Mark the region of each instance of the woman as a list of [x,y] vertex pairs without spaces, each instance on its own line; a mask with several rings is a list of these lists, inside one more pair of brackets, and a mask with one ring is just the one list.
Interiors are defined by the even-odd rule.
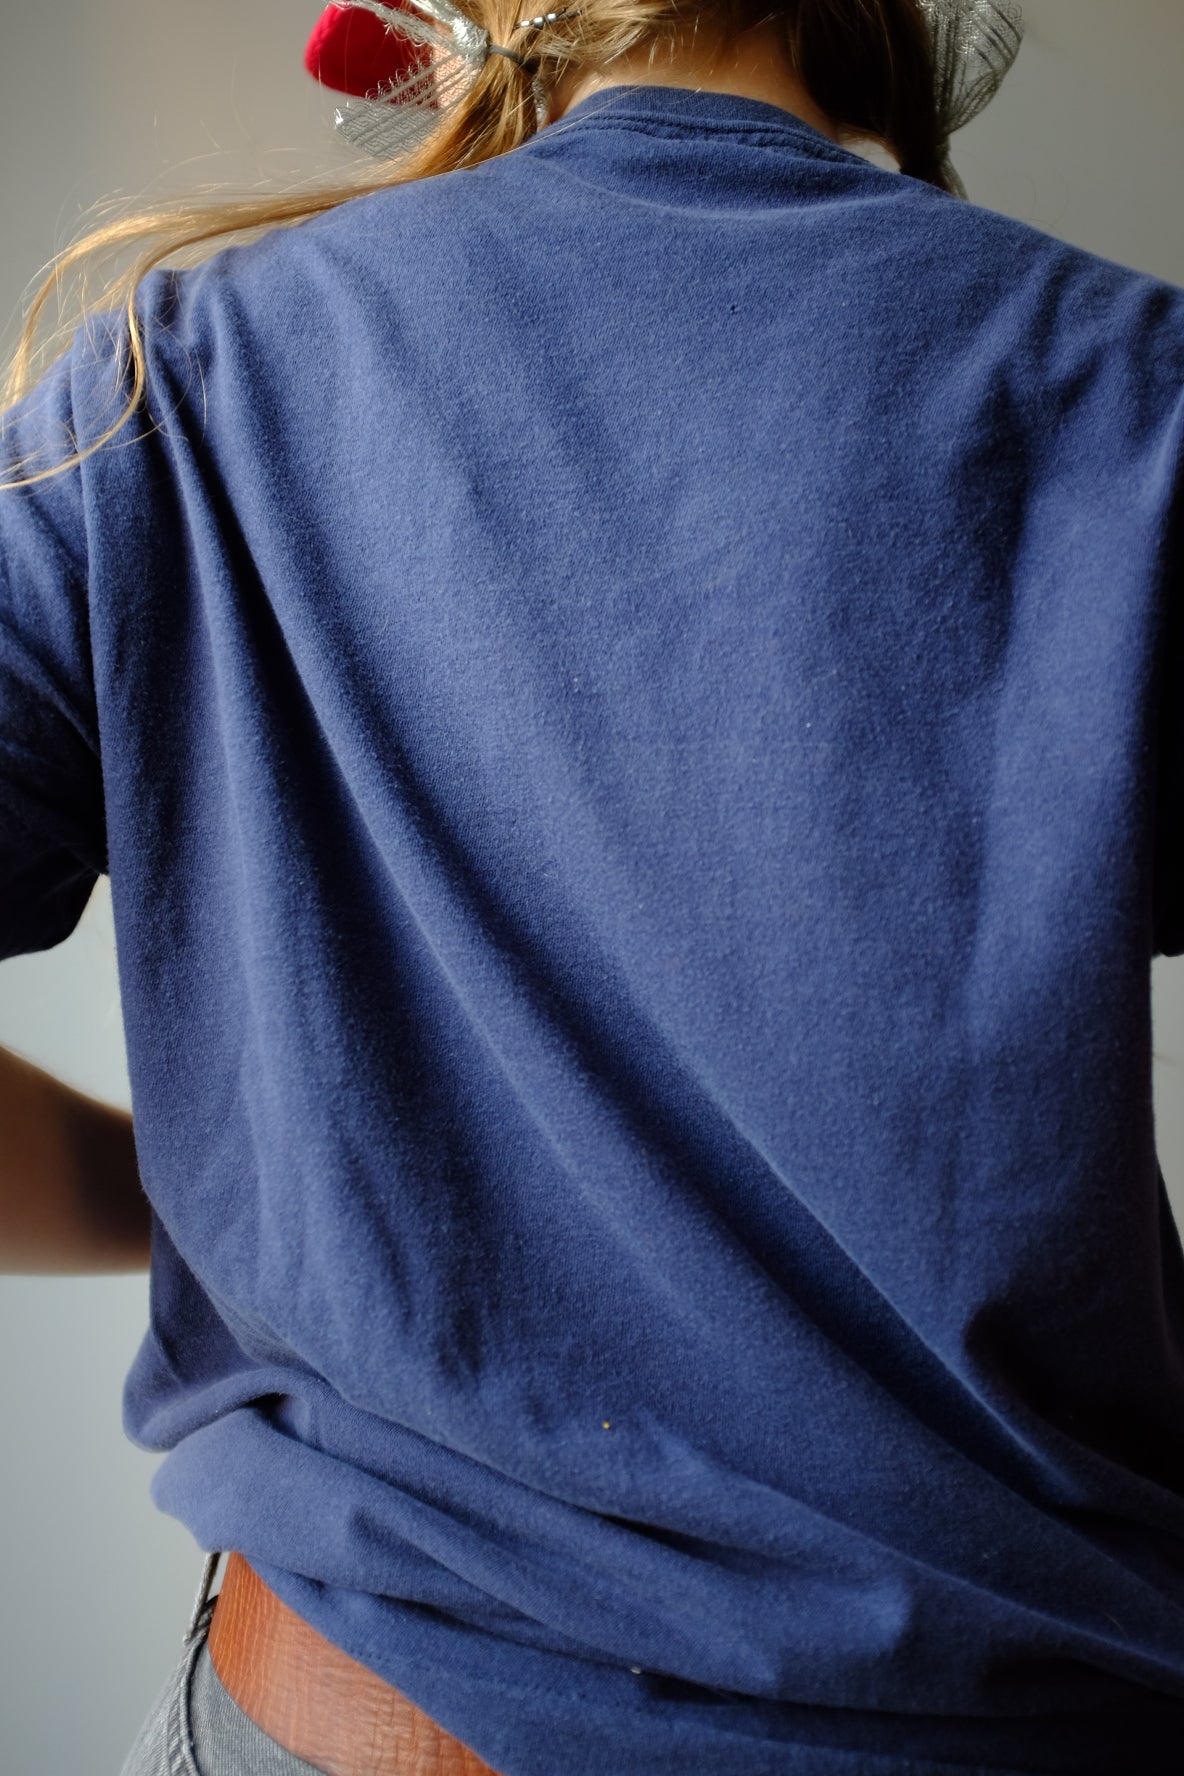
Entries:
[[[958,200],[947,127],[1015,53],[1002,10],[886,0],[798,0],[775,13],[600,0],[523,21],[493,0],[459,16],[434,3],[381,41],[319,33],[311,55],[345,87],[376,91],[355,59],[389,47],[391,85],[341,109],[345,132],[394,160],[323,197],[146,222],[134,318],[84,330],[11,412],[0,523],[0,914],[6,955],[66,937],[100,872],[111,874],[136,1150],[87,1171],[91,1127],[43,1075],[9,1085],[26,1157],[4,1221],[12,1254],[142,1253],[149,1199],[152,1321],[125,1387],[127,1434],[166,1456],[152,1497],[229,1562],[213,1608],[210,1558],[185,1651],[126,1762],[125,1776],[498,1770],[504,1776],[896,1776],[896,1772],[1175,1772],[1184,1736],[1184,1262],[1156,1163],[1150,1097],[1149,964],[1183,947],[1177,830],[1183,751],[1167,675],[1177,664],[1184,484],[1184,292]],[[181,238],[291,220],[179,274],[149,267]],[[891,147],[899,173],[853,151],[866,138]]]

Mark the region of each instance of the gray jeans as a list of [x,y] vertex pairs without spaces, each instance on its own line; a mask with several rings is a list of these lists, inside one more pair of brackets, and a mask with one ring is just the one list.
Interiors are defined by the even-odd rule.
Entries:
[[216,1600],[207,1595],[219,1555],[209,1555],[180,1661],[157,1696],[123,1766],[120,1776],[321,1776],[315,1767],[285,1750],[252,1721],[227,1692],[216,1673],[208,1649],[208,1630]]

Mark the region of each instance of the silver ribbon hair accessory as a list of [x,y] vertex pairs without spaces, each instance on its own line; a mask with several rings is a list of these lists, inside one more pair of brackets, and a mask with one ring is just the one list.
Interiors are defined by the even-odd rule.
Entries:
[[[405,39],[404,71],[363,99],[349,100],[336,110],[335,124],[347,140],[378,158],[396,159],[413,151],[435,130],[445,113],[465,95],[490,54],[505,55],[532,73],[529,61],[507,46],[492,44],[488,32],[450,0],[402,0],[394,5],[380,0],[332,0],[341,11],[359,7],[381,20],[387,32]],[[950,159],[950,137],[990,103],[1017,57],[1024,31],[1023,14],[1017,0],[918,0],[932,34],[942,170],[952,190],[966,198],[966,190]],[[576,15],[581,8],[574,6],[520,19],[517,28],[538,30]],[[545,96],[532,78],[540,123],[545,115]]]
[[1025,29],[1022,10],[1015,0],[919,0],[933,38],[938,116],[941,133],[941,169],[956,195],[967,198],[967,191],[950,158],[950,136],[978,115],[995,96],[1018,55]]
[[[449,0],[413,0],[414,11],[407,4],[387,5],[378,0],[332,0],[340,9],[359,8],[381,19],[388,33],[398,34],[425,53],[406,55],[407,71],[386,82],[365,98],[347,101],[337,109],[334,123],[345,139],[380,159],[397,159],[412,152],[438,127],[445,113],[466,94],[490,54],[505,55],[531,73],[530,63],[518,52],[491,42],[489,33]],[[537,29],[575,15],[580,8],[570,7],[518,20],[518,29]],[[536,85],[534,97],[539,110],[546,104]]]

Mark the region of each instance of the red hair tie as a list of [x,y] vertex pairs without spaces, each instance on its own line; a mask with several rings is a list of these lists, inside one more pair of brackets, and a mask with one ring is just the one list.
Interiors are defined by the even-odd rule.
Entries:
[[[325,9],[309,36],[304,54],[304,66],[311,75],[329,88],[363,98],[428,66],[430,51],[398,31],[389,31],[378,15],[357,7],[329,6]],[[413,10],[402,0],[389,0],[391,13]]]

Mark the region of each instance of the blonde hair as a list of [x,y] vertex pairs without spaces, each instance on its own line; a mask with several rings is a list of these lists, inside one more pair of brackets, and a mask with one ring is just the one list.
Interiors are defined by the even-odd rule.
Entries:
[[[32,294],[0,394],[0,406],[8,411],[68,349],[79,322],[102,311],[123,309],[125,405],[110,426],[81,452],[3,486],[27,486],[73,467],[114,438],[141,405],[147,381],[145,340],[134,303],[146,274],[170,260],[188,263],[276,228],[297,224],[358,197],[393,186],[471,167],[516,149],[539,129],[537,93],[550,93],[563,75],[606,72],[616,60],[649,43],[651,53],[682,40],[703,21],[723,36],[782,17],[792,66],[820,110],[832,120],[841,139],[877,139],[892,148],[904,172],[949,190],[942,171],[931,37],[918,0],[781,0],[770,8],[752,0],[582,0],[574,17],[539,29],[519,26],[520,0],[466,0],[465,11],[488,30],[492,42],[515,48],[527,64],[491,54],[462,99],[445,109],[438,127],[421,145],[394,164],[367,164],[324,184],[261,196],[183,199],[135,212],[92,228],[56,257],[48,274]],[[130,264],[92,284],[93,268],[137,247]],[[43,340],[38,338],[55,297],[59,321]]]

